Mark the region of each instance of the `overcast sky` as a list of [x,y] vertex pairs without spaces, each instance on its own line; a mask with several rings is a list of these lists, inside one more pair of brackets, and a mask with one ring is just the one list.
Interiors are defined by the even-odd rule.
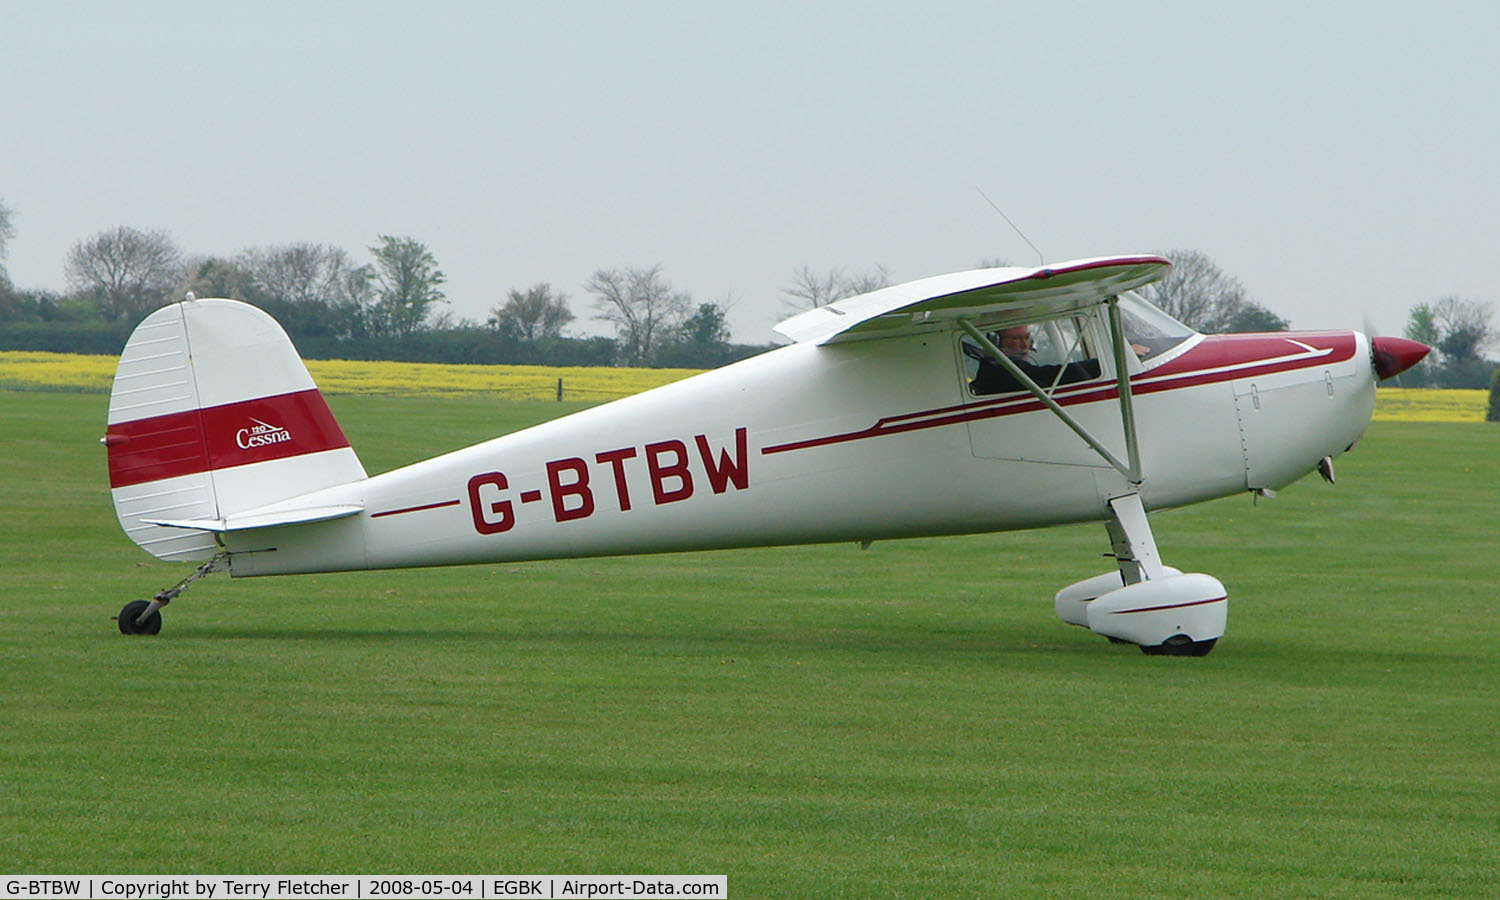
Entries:
[[62,289],[69,246],[109,226],[166,230],[187,253],[223,255],[301,240],[344,247],[362,261],[379,234],[410,235],[429,245],[444,270],[454,313],[481,321],[508,289],[546,281],[568,294],[580,325],[595,328],[583,284],[597,268],[662,264],[666,278],[701,302],[729,300],[736,341],[763,343],[788,309],[782,292],[799,266],[860,272],[884,265],[897,282],[975,266],[987,258],[1030,264],[1034,254],[975,191],[981,187],[1053,262],[1107,254],[1199,249],[1244,283],[1252,298],[1303,328],[1374,326],[1398,334],[1412,304],[1448,295],[1500,301],[1500,2],[1019,3],[620,3],[0,2],[0,198],[17,214],[6,265],[16,285]]

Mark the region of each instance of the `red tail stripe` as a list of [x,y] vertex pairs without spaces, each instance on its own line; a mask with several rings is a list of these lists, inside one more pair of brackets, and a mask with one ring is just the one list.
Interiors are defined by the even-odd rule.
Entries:
[[204,441],[197,409],[185,412],[161,416],[110,426],[105,439],[108,450],[110,484],[112,488],[157,480],[175,475],[206,471],[209,467],[207,446]]
[[346,447],[350,446],[318,390],[313,389],[109,425],[105,440],[108,450],[110,485],[114,488]]

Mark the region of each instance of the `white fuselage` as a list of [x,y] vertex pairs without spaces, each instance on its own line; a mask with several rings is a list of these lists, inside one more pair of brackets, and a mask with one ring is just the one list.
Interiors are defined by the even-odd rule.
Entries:
[[[370,478],[298,498],[298,504],[362,505],[362,514],[318,523],[229,532],[224,538],[235,576],[474,563],[986,532],[1107,518],[1109,499],[1138,490],[1148,508],[1178,506],[1251,489],[1282,487],[1348,448],[1364,430],[1374,403],[1369,341],[1353,332],[1196,338],[1170,358],[1131,379],[1143,479],[1138,489],[1027,393],[975,398],[969,390],[955,331],[939,330],[872,341],[797,344],[679,382]],[[1125,447],[1113,372],[1105,359],[1103,378],[1057,390],[1057,401],[1121,458]]]

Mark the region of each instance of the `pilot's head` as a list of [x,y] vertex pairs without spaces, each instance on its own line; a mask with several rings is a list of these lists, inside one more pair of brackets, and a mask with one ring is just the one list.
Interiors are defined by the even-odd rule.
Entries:
[[998,345],[1000,350],[1008,356],[1016,358],[1028,357],[1032,350],[1032,342],[1029,327],[1024,325],[1007,327],[1000,332]]

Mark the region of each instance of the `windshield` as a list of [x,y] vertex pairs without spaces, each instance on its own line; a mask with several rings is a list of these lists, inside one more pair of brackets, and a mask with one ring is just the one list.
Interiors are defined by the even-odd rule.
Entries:
[[1196,335],[1196,332],[1132,292],[1126,292],[1118,297],[1122,327],[1127,344],[1134,350],[1142,362],[1147,362],[1164,354]]

